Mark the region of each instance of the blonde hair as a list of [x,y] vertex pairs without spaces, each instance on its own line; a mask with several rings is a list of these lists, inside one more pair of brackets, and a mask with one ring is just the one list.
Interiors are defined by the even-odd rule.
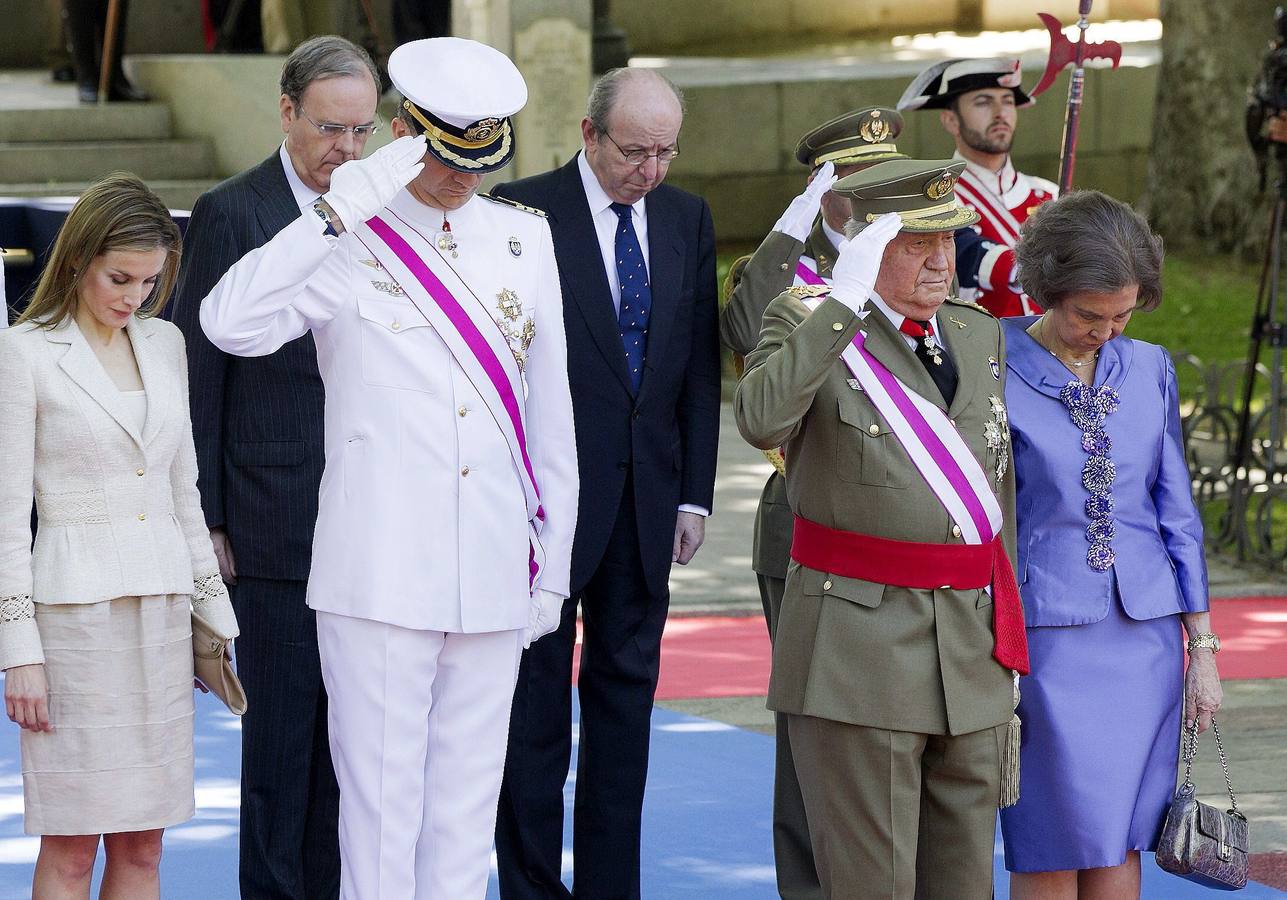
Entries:
[[165,305],[177,280],[181,250],[180,232],[166,207],[141,179],[131,173],[117,172],[106,177],[86,190],[72,208],[61,228],[48,261],[41,274],[30,304],[18,319],[18,323],[30,321],[43,328],[55,328],[76,312],[79,289],[91,260],[111,251],[151,251],[159,248],[166,250],[166,259],[153,290],[136,314],[145,318],[157,315]]

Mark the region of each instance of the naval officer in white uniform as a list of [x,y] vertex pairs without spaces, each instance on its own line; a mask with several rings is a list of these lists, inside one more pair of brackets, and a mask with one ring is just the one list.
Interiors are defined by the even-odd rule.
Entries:
[[307,598],[317,615],[321,661],[330,702],[330,743],[340,786],[341,895],[348,900],[469,899],[485,894],[512,692],[522,648],[556,627],[569,587],[569,561],[577,507],[578,475],[559,282],[549,227],[540,212],[475,194],[482,174],[505,165],[515,152],[511,117],[526,102],[526,85],[508,57],[476,42],[444,37],[402,45],[389,58],[390,77],[404,97],[391,145],[336,169],[328,194],[276,237],[235,264],[202,303],[200,324],[215,345],[235,355],[262,355],[311,330],[325,387],[325,465]]

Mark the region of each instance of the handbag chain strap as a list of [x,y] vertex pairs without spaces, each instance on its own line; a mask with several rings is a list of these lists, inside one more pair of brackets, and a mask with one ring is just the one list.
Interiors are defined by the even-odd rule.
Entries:
[[[1194,785],[1191,779],[1192,764],[1197,754],[1198,731],[1196,717],[1194,722],[1185,732],[1183,748],[1183,756],[1185,763],[1185,774],[1183,786],[1193,789]],[[1219,757],[1231,804],[1230,812],[1242,817],[1237,808],[1237,803],[1225,752],[1217,723],[1213,716],[1212,721],[1212,728],[1216,741]]]

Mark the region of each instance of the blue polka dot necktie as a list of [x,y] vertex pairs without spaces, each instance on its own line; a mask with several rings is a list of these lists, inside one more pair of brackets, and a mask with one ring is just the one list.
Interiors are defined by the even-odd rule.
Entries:
[[649,279],[640,244],[633,225],[631,205],[612,202],[611,207],[619,219],[615,240],[616,269],[620,291],[619,326],[633,394],[637,394],[641,383],[646,351],[648,326],[652,300]]

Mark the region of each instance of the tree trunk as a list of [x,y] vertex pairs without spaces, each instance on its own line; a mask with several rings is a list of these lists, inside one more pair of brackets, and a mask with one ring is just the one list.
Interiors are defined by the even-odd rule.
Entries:
[[1277,167],[1271,158],[1267,190],[1261,196],[1254,159],[1243,129],[1248,87],[1257,76],[1270,40],[1275,34],[1273,16],[1276,0],[1161,0],[1162,49],[1145,211],[1170,248],[1238,251],[1252,256],[1262,253]]

